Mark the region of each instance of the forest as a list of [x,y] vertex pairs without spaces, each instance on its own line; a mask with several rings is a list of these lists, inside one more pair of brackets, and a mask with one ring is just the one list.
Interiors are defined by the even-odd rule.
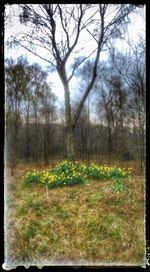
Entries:
[[[109,264],[141,265],[145,264],[145,249],[144,216],[145,191],[146,135],[146,67],[145,58],[146,50],[144,26],[145,22],[143,5],[122,4],[14,4],[5,6],[5,33],[6,37],[5,42],[5,90],[5,146],[4,150],[5,164],[5,213],[5,244],[10,245],[5,248],[5,263],[7,267],[15,267],[19,265],[39,265],[39,259],[43,266],[50,263],[79,264]],[[142,20],[141,31],[137,29],[136,38],[132,38],[134,30],[132,24],[134,20]],[[56,73],[61,83],[56,86]],[[63,89],[64,98],[59,97]],[[15,28],[16,19],[19,27]],[[7,234],[11,233],[10,242]]]
[[[110,159],[116,158],[124,161],[131,160],[138,160],[142,169],[145,159],[145,86],[145,49],[143,45],[144,41],[140,40],[139,44],[126,55],[121,54],[112,49],[109,54],[109,61],[104,61],[99,65],[97,78],[91,94],[88,98],[81,112],[74,134],[76,158],[88,160],[96,159],[101,160],[106,157]],[[66,142],[65,115],[65,111],[64,106],[59,104],[58,97],[52,92],[52,83],[47,83],[48,72],[43,70],[37,63],[30,65],[25,59],[21,58],[15,63],[13,59],[7,60],[6,69],[6,134],[7,160],[13,168],[18,160],[33,161],[43,160],[45,164],[52,159],[62,159],[67,158]],[[78,72],[76,76],[81,78],[82,84],[79,88],[84,88],[91,72],[92,63],[88,60]],[[72,108],[74,113],[78,105],[79,95],[77,92]]]

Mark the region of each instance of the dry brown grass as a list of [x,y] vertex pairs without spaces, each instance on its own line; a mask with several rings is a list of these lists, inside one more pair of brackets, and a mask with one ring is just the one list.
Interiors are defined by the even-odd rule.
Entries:
[[[46,189],[38,185],[23,189],[20,182],[22,174],[26,171],[35,168],[41,168],[41,166],[30,164],[32,165],[19,165],[16,170],[14,179],[8,177],[8,172],[6,173],[5,208],[5,245],[6,263],[17,265],[27,262],[30,264],[48,264],[67,263],[73,265],[77,263],[89,265],[109,265],[113,264],[117,265],[121,264],[126,265],[144,265],[145,243],[144,217],[145,189],[145,181],[144,177],[136,172],[126,182],[127,189],[121,192],[113,193],[110,187],[112,181],[93,181],[86,185],[80,185],[69,187],[65,187],[49,190],[47,200]],[[43,164],[42,168],[46,168]]]

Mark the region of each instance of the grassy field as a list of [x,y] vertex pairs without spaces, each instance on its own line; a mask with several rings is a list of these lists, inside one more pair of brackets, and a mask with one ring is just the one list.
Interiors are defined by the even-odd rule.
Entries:
[[[6,258],[5,262],[14,265],[24,264],[26,263],[39,265],[54,264],[69,264],[74,265],[78,264],[93,265],[144,265],[145,247],[144,205],[145,201],[145,178],[139,172],[134,170],[131,176],[125,180],[125,188],[119,192],[112,191],[114,181],[110,180],[93,180],[89,183],[80,185],[62,187],[49,190],[42,186],[35,184],[30,188],[23,188],[20,181],[22,176],[26,171],[34,168],[39,169],[38,165],[19,165],[15,172],[15,178],[8,177],[8,171],[6,171],[5,202],[5,252]],[[135,169],[133,165],[130,166]]]

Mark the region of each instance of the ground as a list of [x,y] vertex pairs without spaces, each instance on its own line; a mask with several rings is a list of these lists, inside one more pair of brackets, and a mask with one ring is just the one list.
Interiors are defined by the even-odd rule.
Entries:
[[111,188],[112,181],[108,180],[99,181],[93,180],[88,184],[57,188],[53,189],[47,191],[45,187],[35,184],[30,188],[22,188],[21,182],[21,178],[25,171],[35,168],[42,168],[37,165],[19,165],[16,169],[14,178],[8,176],[10,171],[6,170],[5,181],[5,247],[6,263],[17,265],[26,263],[33,264],[60,263],[102,265],[121,265],[144,265],[145,249],[145,176],[136,170],[132,164],[133,172],[131,176],[125,180],[125,189],[120,192],[113,192]]

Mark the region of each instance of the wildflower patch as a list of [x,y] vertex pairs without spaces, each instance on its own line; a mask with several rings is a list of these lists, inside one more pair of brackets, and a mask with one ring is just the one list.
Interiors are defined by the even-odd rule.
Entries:
[[131,172],[132,168],[124,169],[126,168],[119,168],[115,166],[113,166],[99,165],[94,163],[86,164],[82,162],[74,161],[74,162],[66,160],[56,164],[57,165],[53,168],[49,167],[49,168],[43,171],[38,171],[34,170],[30,172],[26,172],[28,173],[23,177],[23,185],[28,186],[32,185],[34,183],[38,184],[45,185],[50,189],[62,186],[68,185],[85,184],[89,182],[91,178],[92,179],[100,180],[105,179],[110,179],[127,178],[128,176]]

